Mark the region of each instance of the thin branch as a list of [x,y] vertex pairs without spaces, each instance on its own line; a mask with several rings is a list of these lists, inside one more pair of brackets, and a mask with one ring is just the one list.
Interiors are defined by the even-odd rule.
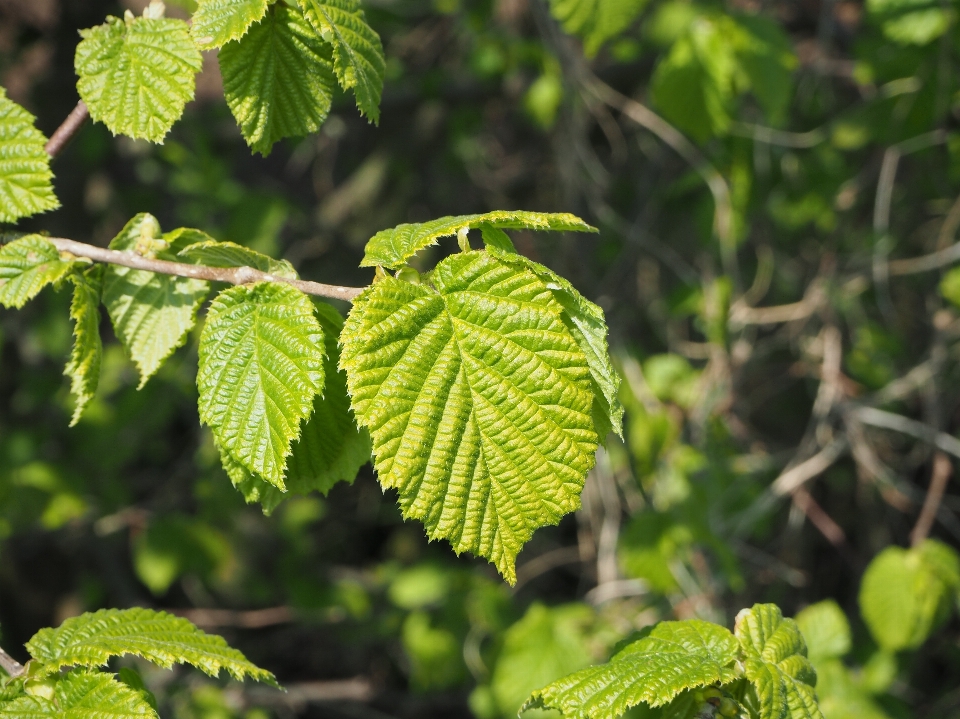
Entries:
[[782,473],[773,483],[770,487],[771,494],[777,497],[793,494],[809,481],[821,474],[838,460],[847,448],[847,442],[843,439],[838,438],[831,442],[818,453],[796,466]]
[[745,123],[735,122],[730,126],[730,134],[737,136],[749,138],[761,143],[799,149],[811,148],[823,142],[826,138],[826,133],[821,127],[810,131],[801,133],[784,131],[764,126]]
[[859,407],[852,412],[862,423],[876,427],[893,430],[927,442],[937,447],[941,450],[960,458],[960,440],[946,433],[941,432],[926,424],[894,413],[888,412],[871,407]]
[[8,654],[0,647],[0,666],[12,679],[20,676],[25,672],[25,667]]
[[63,252],[100,262],[163,274],[202,280],[220,282],[236,285],[248,284],[256,282],[276,282],[288,284],[309,295],[352,301],[362,292],[364,288],[337,286],[308,281],[284,278],[247,267],[227,268],[220,268],[161,260],[148,258],[128,251],[120,251],[103,248],[63,238],[45,238]]
[[53,134],[45,145],[45,152],[53,158],[57,157],[68,143],[78,132],[89,116],[89,111],[84,101],[80,100],[75,107]]
[[918,520],[911,533],[911,545],[915,547],[926,539],[936,517],[952,471],[952,465],[946,454],[942,452],[935,452],[930,484]]
[[806,489],[802,488],[793,493],[793,504],[800,509],[809,520],[832,545],[838,549],[844,548],[847,540],[843,530],[815,500]]
[[296,618],[294,613],[288,606],[279,606],[261,609],[241,611],[231,610],[198,608],[192,609],[168,609],[170,613],[183,617],[200,627],[207,628],[236,627],[253,629],[292,623]]

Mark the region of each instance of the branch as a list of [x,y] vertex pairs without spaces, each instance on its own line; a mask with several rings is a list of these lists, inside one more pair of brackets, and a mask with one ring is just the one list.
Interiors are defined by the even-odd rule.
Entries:
[[25,671],[25,667],[18,662],[1,648],[0,649],[0,667],[12,678],[20,677]]
[[101,262],[162,274],[239,285],[257,282],[278,282],[288,284],[309,295],[352,301],[362,292],[364,288],[337,286],[308,281],[283,278],[248,267],[220,268],[154,259],[149,258],[127,251],[123,252],[99,247],[63,238],[45,238],[63,252]]
[[84,101],[80,100],[76,106],[53,134],[45,146],[45,152],[53,158],[58,155],[81,128],[89,116],[89,111]]
[[948,453],[960,458],[960,440],[946,433],[941,432],[926,424],[897,414],[888,412],[871,407],[860,407],[852,412],[862,423],[876,427],[888,429],[906,434],[927,442]]
[[199,627],[206,628],[238,627],[251,629],[269,627],[294,622],[296,617],[293,611],[287,606],[279,606],[261,609],[241,611],[233,610],[197,608],[191,609],[171,609],[165,610],[173,614],[187,619]]
[[848,446],[846,440],[837,438],[831,442],[818,453],[796,466],[783,472],[773,483],[770,488],[770,492],[775,496],[780,497],[793,494],[809,481],[822,473],[838,460]]
[[952,465],[946,454],[942,452],[935,452],[934,461],[930,484],[918,520],[911,533],[911,545],[915,547],[922,543],[928,536],[939,509],[941,501],[952,471]]

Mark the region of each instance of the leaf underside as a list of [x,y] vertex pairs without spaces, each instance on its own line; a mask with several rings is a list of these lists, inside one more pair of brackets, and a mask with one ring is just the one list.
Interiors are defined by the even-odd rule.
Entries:
[[59,252],[53,244],[40,235],[29,235],[20,238],[0,248],[0,305],[9,308],[21,308],[47,285],[58,283],[72,271],[76,262],[61,260]]
[[94,267],[82,274],[76,273],[71,276],[74,288],[70,311],[70,316],[74,323],[74,344],[64,374],[71,378],[71,394],[74,399],[75,407],[70,426],[76,425],[89,401],[93,398],[99,381],[102,353],[102,342],[99,329],[101,317],[99,309],[103,280],[103,267]]
[[[209,284],[203,281],[161,274],[114,265],[106,268],[103,293],[103,302],[111,319],[116,335],[138,368],[141,388],[172,353],[185,342],[188,334],[196,322],[196,313],[208,294]],[[162,243],[159,224],[152,215],[141,213],[132,219],[110,243],[110,248],[121,251],[148,252],[153,243]],[[160,250],[153,253],[158,259],[176,260],[174,253]]]
[[105,665],[112,656],[135,655],[168,669],[178,663],[190,664],[215,678],[224,669],[238,681],[248,676],[260,681],[274,682],[273,675],[249,662],[241,652],[228,646],[222,637],[206,634],[186,619],[144,608],[110,609],[85,614],[66,620],[57,628],[45,628],[36,633],[25,646],[48,674],[68,666],[96,667]]
[[509,583],[515,583],[515,556],[537,528],[554,523],[577,507],[586,472],[592,467],[597,443],[591,412],[593,394],[587,361],[562,318],[562,310],[547,287],[532,272],[502,263],[484,252],[463,252],[439,262],[431,277],[434,287],[387,278],[377,282],[357,298],[341,336],[341,366],[346,370],[353,409],[360,424],[370,431],[379,479],[384,488],[397,488],[403,516],[422,520],[431,539],[447,538],[457,552],[467,551],[490,559]]
[[444,217],[424,223],[402,224],[394,228],[378,232],[367,243],[361,266],[381,266],[396,270],[404,265],[409,258],[425,247],[436,244],[438,239],[455,235],[459,232],[484,226],[494,229],[520,229],[593,232],[598,231],[576,216],[565,213],[542,213],[523,211],[497,211],[484,214]]
[[213,240],[208,240],[188,245],[177,253],[179,258],[198,264],[215,267],[237,267],[246,266],[280,277],[297,280],[298,276],[292,265],[287,260],[277,260],[244,246],[229,242],[220,242]]
[[733,664],[738,656],[738,643],[732,634],[722,627],[699,619],[679,622],[660,622],[648,636],[625,647],[607,663],[582,670],[557,681],[534,693],[526,706],[558,709],[567,717],[578,719],[605,719],[623,714],[629,708],[645,703],[653,707],[666,705],[686,689],[733,681],[738,676]]
[[76,48],[75,66],[79,79],[77,87],[94,120],[103,122],[112,133],[160,142],[183,112],[186,103],[193,99],[196,73],[202,68],[202,58],[184,21],[166,18],[136,18],[130,23],[112,16],[102,25],[81,31],[82,40]]
[[192,16],[191,32],[198,46],[204,49],[220,47],[231,41],[236,40],[244,36],[253,24],[260,21],[268,10],[269,0],[199,0],[197,9]]
[[225,97],[246,141],[254,151],[267,155],[275,142],[286,137],[299,137],[315,132],[327,117],[336,81],[331,56],[331,49],[298,10],[276,3],[258,24],[253,25],[242,41],[229,42],[220,50],[219,61],[223,77]]
[[9,222],[60,207],[51,183],[53,176],[50,166],[50,157],[45,150],[46,137],[35,127],[33,115],[16,103],[8,99],[4,89],[0,87],[0,222]]
[[141,692],[117,680],[113,674],[87,671],[72,671],[56,684],[54,697],[50,699],[37,696],[24,695],[0,706],[0,719],[139,719],[145,717],[156,719],[157,714]]
[[258,283],[228,289],[220,294],[211,305],[200,340],[198,376],[200,420],[212,429],[220,447],[249,471],[281,489],[291,442],[299,437],[301,422],[312,414],[315,396],[324,390],[323,332],[314,314],[312,302],[302,293],[289,285],[277,283]]

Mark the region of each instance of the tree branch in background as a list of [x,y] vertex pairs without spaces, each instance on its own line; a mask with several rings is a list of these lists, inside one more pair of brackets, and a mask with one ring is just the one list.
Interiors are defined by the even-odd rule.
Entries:
[[45,146],[46,153],[52,157],[57,157],[64,148],[80,129],[89,117],[89,112],[86,104],[81,99],[76,106],[53,134]]
[[25,672],[25,667],[18,662],[1,648],[0,649],[0,666],[9,676],[13,678],[21,676]]
[[918,520],[910,535],[911,545],[915,547],[926,539],[936,517],[952,471],[952,465],[950,460],[944,452],[935,452],[931,480]]
[[871,407],[859,407],[852,412],[862,423],[876,427],[897,431],[927,442],[937,447],[941,450],[960,458],[960,440],[946,433],[941,432],[926,424],[897,414],[888,412]]
[[63,238],[48,238],[47,240],[56,246],[58,250],[99,262],[123,266],[162,274],[238,285],[264,281],[286,283],[309,295],[351,301],[362,292],[364,288],[337,286],[308,281],[283,278],[248,267],[220,268],[161,260],[148,258],[131,252],[123,252],[99,247]]

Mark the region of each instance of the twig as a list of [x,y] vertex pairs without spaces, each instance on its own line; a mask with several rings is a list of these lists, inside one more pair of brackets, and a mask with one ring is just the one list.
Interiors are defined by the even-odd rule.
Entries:
[[832,441],[818,453],[796,466],[782,473],[772,484],[769,491],[774,497],[782,497],[794,493],[809,481],[822,473],[836,462],[847,448],[847,442],[840,437]]
[[120,251],[103,248],[63,238],[48,238],[47,240],[56,246],[59,251],[69,253],[77,257],[84,257],[95,261],[163,274],[195,279],[219,282],[236,285],[248,284],[256,282],[276,282],[288,284],[309,295],[352,301],[362,292],[364,288],[336,286],[309,281],[290,279],[270,274],[248,267],[220,268],[161,260],[148,258],[128,251]]
[[0,647],[0,666],[12,679],[20,676],[25,672],[25,667],[8,654]]
[[528,583],[538,576],[552,569],[569,564],[582,563],[580,547],[569,546],[552,550],[540,555],[517,568],[517,582],[513,589],[514,594],[524,585]]
[[942,452],[935,452],[931,480],[919,517],[910,535],[911,545],[915,547],[926,539],[936,517],[948,482],[952,471],[952,465],[946,454]]
[[84,101],[81,99],[49,139],[45,146],[45,152],[53,158],[57,157],[67,144],[73,138],[83,125],[89,116],[89,111]]
[[800,488],[793,494],[793,502],[820,532],[835,548],[840,549],[846,545],[846,537],[844,531],[814,499],[806,489]]
[[756,308],[748,306],[745,302],[736,301],[731,308],[729,322],[735,326],[776,324],[804,319],[812,315],[822,306],[825,296],[820,283],[815,281],[810,284],[803,299],[799,302],[769,307]]
[[304,682],[286,685],[284,693],[262,687],[251,687],[244,690],[244,695],[251,703],[260,705],[264,704],[299,707],[313,703],[348,701],[365,702],[373,698],[375,690],[371,680],[363,676],[342,680]]
[[294,612],[288,606],[279,606],[262,609],[243,611],[201,608],[197,609],[171,609],[166,611],[185,618],[198,626],[207,628],[234,627],[254,629],[290,623],[296,620]]
[[940,432],[926,424],[894,413],[888,412],[871,407],[859,407],[852,412],[862,423],[876,427],[897,431],[927,442],[950,454],[960,458],[960,440],[944,432]]
[[823,142],[826,138],[826,134],[821,127],[810,131],[801,133],[784,131],[764,126],[736,122],[731,125],[729,132],[733,135],[752,139],[756,142],[798,149],[804,149],[813,147]]

